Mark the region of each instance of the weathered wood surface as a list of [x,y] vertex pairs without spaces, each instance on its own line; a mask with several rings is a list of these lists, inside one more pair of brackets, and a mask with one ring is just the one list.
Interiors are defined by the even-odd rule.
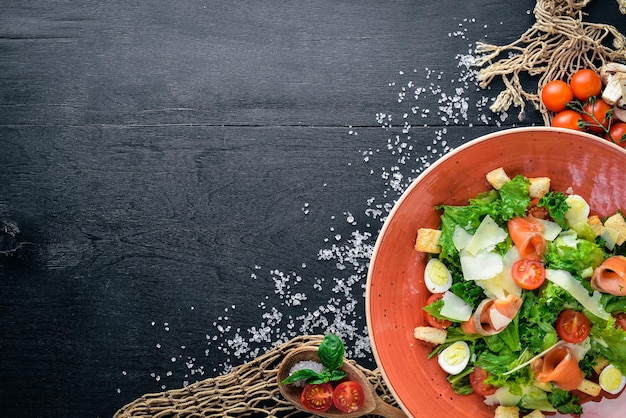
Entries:
[[[381,221],[373,212],[392,204],[398,192],[392,173],[400,173],[405,184],[446,150],[490,131],[542,122],[532,111],[521,124],[513,115],[503,120],[489,112],[483,98],[494,98],[497,90],[479,91],[459,61],[479,39],[495,43],[511,42],[532,24],[532,1],[422,1],[360,2],[186,1],[67,1],[4,2],[0,7],[0,220],[14,222],[20,229],[20,249],[0,256],[0,403],[3,417],[105,417],[141,394],[179,386],[229,370],[283,337],[304,332],[325,333],[324,323],[304,318],[309,314],[328,318],[330,325],[342,325],[348,347],[364,365],[374,366],[368,348],[351,348],[366,337],[363,292],[367,260],[360,245],[349,242],[353,233],[369,234],[366,244],[372,246]],[[617,25],[624,23],[612,1],[592,7],[592,17]],[[458,91],[469,107],[467,115],[444,117]],[[249,341],[266,325],[266,341]],[[325,306],[351,307],[340,317]],[[347,285],[349,296],[334,288],[335,279]],[[295,305],[298,291],[308,298]],[[425,89],[418,99],[413,96],[417,87]],[[281,293],[283,279],[292,286]]]

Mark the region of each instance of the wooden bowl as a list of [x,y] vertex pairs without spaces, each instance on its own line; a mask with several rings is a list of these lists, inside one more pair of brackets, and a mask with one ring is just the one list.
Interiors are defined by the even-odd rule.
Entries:
[[[511,129],[487,135],[467,143],[448,154],[427,169],[415,180],[401,197],[385,222],[376,243],[368,274],[366,296],[366,318],[375,359],[389,388],[402,408],[409,414],[418,417],[493,417],[493,407],[487,407],[479,395],[459,396],[454,393],[435,359],[426,360],[433,346],[414,340],[413,327],[426,324],[421,310],[429,294],[424,284],[423,275],[426,259],[425,254],[414,251],[415,234],[420,227],[439,228],[440,214],[432,208],[438,204],[467,205],[467,200],[490,188],[485,179],[485,173],[502,166],[510,176],[521,174],[531,177],[549,176],[554,190],[566,191],[570,187],[589,202],[593,212],[602,215],[611,215],[619,208],[626,209],[626,151],[604,139],[571,130],[539,127]],[[593,417],[612,418],[622,417],[626,408],[626,395],[612,399],[605,398],[597,402],[585,402],[583,418]]]

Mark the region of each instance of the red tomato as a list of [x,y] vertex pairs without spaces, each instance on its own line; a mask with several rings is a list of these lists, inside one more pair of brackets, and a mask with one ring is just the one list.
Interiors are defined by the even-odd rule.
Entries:
[[617,328],[621,327],[623,329],[622,330],[626,331],[626,313],[622,312],[621,313],[613,314],[615,318],[615,327]]
[[362,408],[365,398],[364,390],[358,382],[352,381],[344,381],[335,388],[333,395],[333,402],[336,408],[343,412],[349,413],[357,411]]
[[581,69],[572,75],[570,82],[570,86],[573,92],[573,94],[579,101],[586,101],[592,96],[598,96],[602,90],[602,81],[598,73],[590,69]]
[[608,135],[605,136],[607,139],[613,142],[622,147],[626,148],[626,122],[617,122],[612,125],[609,132],[610,136]]
[[555,115],[552,120],[551,126],[556,127],[567,128],[581,131],[585,130],[578,125],[579,120],[581,120],[581,115],[577,112],[573,110],[569,109],[560,112]]
[[329,409],[333,403],[333,389],[331,383],[325,383],[321,384],[310,384],[306,385],[301,394],[301,403],[306,409],[314,411],[325,411]]
[[589,131],[597,133],[603,133],[610,123],[612,112],[612,107],[603,100],[602,99],[590,100],[583,108],[585,110],[582,114],[583,121],[588,123],[587,128]]
[[540,262],[532,260],[519,260],[512,265],[512,275],[515,282],[524,289],[531,290],[536,289],[542,285],[545,279],[546,272],[544,267]]
[[[440,329],[446,329],[452,325],[452,322],[448,320],[442,319],[437,318],[429,314],[428,312],[424,311],[425,318],[427,323],[432,327]],[[425,305],[429,305],[435,302],[443,297],[443,293],[435,293],[430,296]]]
[[547,109],[554,112],[559,112],[565,109],[567,103],[573,100],[573,93],[569,85],[563,81],[559,80],[552,80],[543,86],[541,93],[541,99]]
[[586,339],[589,334],[591,325],[589,320],[584,313],[570,309],[566,309],[559,314],[556,322],[555,327],[560,338],[565,341],[571,343],[579,343]]
[[473,371],[469,376],[470,382],[473,389],[476,394],[483,396],[487,396],[492,394],[496,392],[497,388],[493,386],[483,383],[488,376],[488,372],[481,368],[475,366]]

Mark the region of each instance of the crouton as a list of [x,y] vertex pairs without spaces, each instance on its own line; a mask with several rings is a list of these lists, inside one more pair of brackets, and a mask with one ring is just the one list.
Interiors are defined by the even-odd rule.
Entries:
[[537,177],[533,178],[528,178],[529,182],[528,190],[529,194],[532,199],[536,198],[540,198],[544,196],[550,189],[551,180],[547,177]]
[[545,418],[545,416],[542,411],[538,410],[535,410],[530,413],[524,416],[526,417],[523,418]]
[[414,338],[423,341],[433,344],[438,345],[442,344],[446,341],[447,335],[447,331],[445,330],[432,327],[424,326],[419,326],[414,329]]
[[486,179],[490,185],[491,184],[494,189],[499,190],[506,183],[511,180],[502,167],[497,168],[491,171],[486,174]]
[[438,254],[441,252],[441,248],[439,244],[439,240],[442,233],[442,231],[437,229],[425,228],[419,228],[418,231],[415,246],[415,251],[425,252],[434,254]]
[[582,392],[591,396],[594,397],[599,395],[601,391],[601,389],[600,385],[589,380],[585,379],[584,379],[578,387],[577,389]]
[[610,364],[609,360],[603,357],[596,357],[595,362],[592,366],[593,370],[599,375],[604,368]]
[[494,418],[519,418],[519,414],[520,410],[517,406],[503,406],[501,405],[496,408]]
[[626,222],[623,217],[620,213],[617,213],[606,219],[604,224],[605,228],[610,229],[617,231],[616,244],[621,246],[626,240]]
[[603,231],[604,226],[603,225],[600,218],[596,215],[593,215],[588,217],[588,223],[594,232],[596,236],[596,237],[601,235]]

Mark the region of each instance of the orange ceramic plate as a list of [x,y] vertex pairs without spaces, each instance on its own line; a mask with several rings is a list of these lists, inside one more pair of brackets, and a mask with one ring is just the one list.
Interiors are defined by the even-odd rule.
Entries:
[[[593,212],[600,215],[610,215],[619,208],[626,209],[626,151],[600,138],[570,130],[540,127],[511,129],[488,135],[465,144],[442,158],[422,173],[401,197],[387,219],[377,240],[368,275],[366,298],[366,316],[374,356],[388,386],[403,409],[414,417],[491,417],[495,408],[486,406],[478,395],[458,396],[453,392],[435,359],[428,361],[427,356],[433,346],[416,341],[413,336],[413,327],[426,324],[421,310],[429,294],[423,282],[425,254],[414,251],[415,234],[420,227],[439,228],[440,214],[432,208],[438,204],[467,205],[467,200],[490,188],[484,175],[491,170],[502,166],[510,176],[521,174],[530,177],[549,176],[552,181],[552,189],[565,191],[570,187],[589,202]],[[621,418],[626,408],[626,395],[584,403],[584,417]]]

